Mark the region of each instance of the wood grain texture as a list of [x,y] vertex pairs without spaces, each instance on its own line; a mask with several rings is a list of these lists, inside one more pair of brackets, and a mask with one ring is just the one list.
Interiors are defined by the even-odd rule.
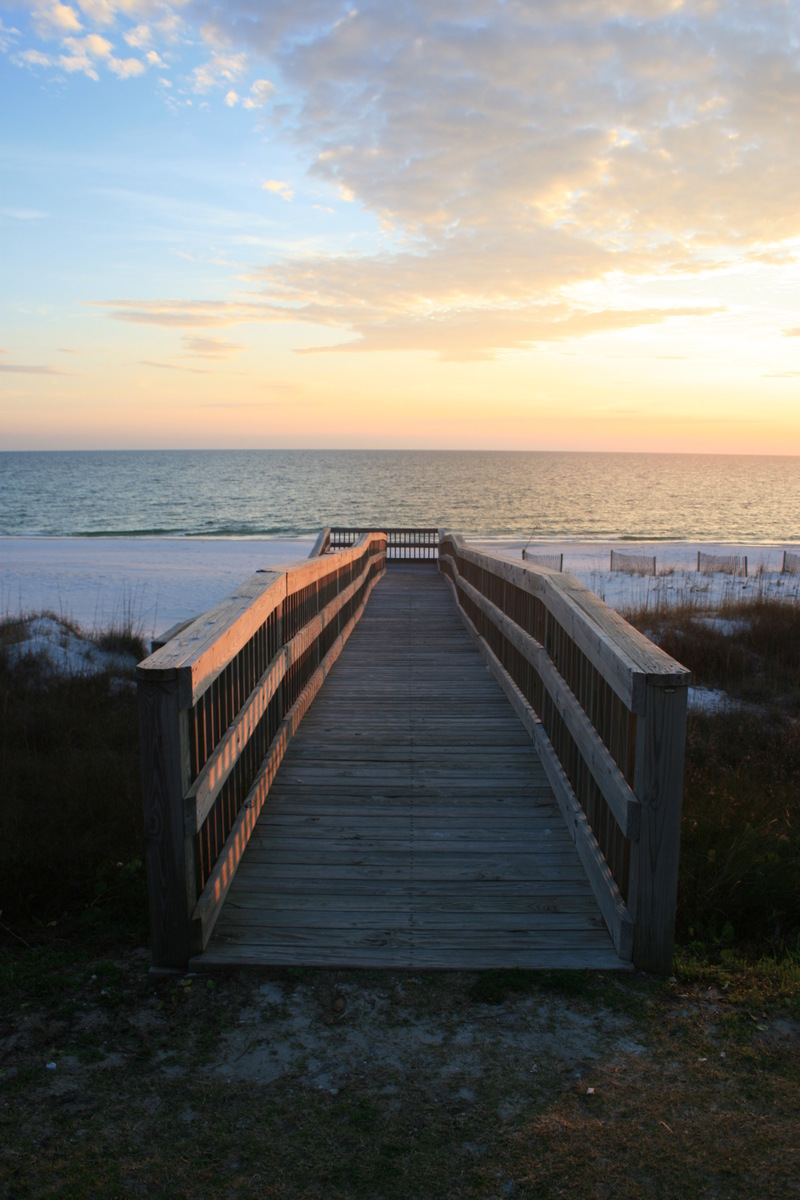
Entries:
[[179,710],[177,700],[178,683],[174,673],[172,679],[148,680],[139,685],[139,703],[145,854],[152,956],[154,967],[171,968],[185,964],[189,951],[188,928],[195,886],[192,843],[185,833],[183,815],[183,796],[188,778],[188,741],[184,714]]
[[669,975],[672,969],[677,892],[688,689],[662,688],[650,686],[648,690],[646,711],[637,743],[635,790],[641,801],[641,828],[639,842],[632,844],[629,903],[636,925],[635,962],[639,968]]
[[644,713],[646,685],[648,681],[664,685],[687,687],[690,675],[687,670],[635,629],[574,577],[568,574],[561,574],[497,554],[489,554],[472,549],[458,534],[447,534],[445,544],[440,547],[440,558],[449,554],[448,544],[466,559],[540,598],[567,634],[600,672],[631,711]]
[[433,565],[391,565],[373,592],[363,616],[282,759],[204,954],[192,962],[198,967],[249,964],[475,969],[503,966],[622,968],[540,762],[514,713],[461,626],[448,587]]

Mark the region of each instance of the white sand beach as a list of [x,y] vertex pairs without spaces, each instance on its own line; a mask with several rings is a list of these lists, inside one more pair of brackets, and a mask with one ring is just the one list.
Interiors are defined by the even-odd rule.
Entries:
[[[212,606],[258,569],[307,558],[315,539],[270,539],[240,540],[187,538],[73,538],[22,537],[0,539],[0,614],[9,615],[50,611],[90,630],[130,622],[147,638]],[[689,601],[708,607],[755,590],[800,600],[800,575],[781,574],[784,547],[756,545],[712,545],[692,543],[599,543],[566,541],[529,543],[528,553],[549,555],[564,552],[564,570],[573,574],[615,608],[638,607],[648,603]],[[697,552],[748,556],[748,578],[737,578],[724,574],[697,574]],[[611,548],[629,554],[657,556],[657,576],[648,578],[609,570]],[[474,544],[520,560],[524,541],[475,541]]]

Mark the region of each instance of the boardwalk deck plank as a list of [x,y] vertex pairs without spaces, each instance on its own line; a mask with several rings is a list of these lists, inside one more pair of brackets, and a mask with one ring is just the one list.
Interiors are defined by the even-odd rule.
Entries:
[[286,752],[205,954],[193,962],[203,967],[249,965],[439,969],[538,968],[626,968],[615,952],[541,766],[515,714],[460,625],[448,589],[432,566],[393,565],[375,590],[362,619]]

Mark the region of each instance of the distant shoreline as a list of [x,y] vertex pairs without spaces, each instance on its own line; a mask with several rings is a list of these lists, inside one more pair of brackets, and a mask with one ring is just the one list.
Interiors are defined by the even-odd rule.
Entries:
[[[315,538],[100,538],[19,536],[0,538],[0,615],[7,616],[52,611],[90,630],[130,622],[148,638],[179,621],[205,612],[258,569],[306,559]],[[651,602],[656,592],[662,600],[681,596],[708,607],[756,586],[755,575],[771,593],[797,598],[800,576],[779,577],[784,547],[791,550],[796,543],[778,545],[711,542],[632,542],[555,539],[528,543],[528,552],[548,554],[564,550],[564,570],[573,574],[615,608],[635,608]],[[749,580],[735,581],[729,576],[696,576],[697,551],[727,555],[736,553],[748,556]],[[610,549],[656,557],[658,576],[654,579],[610,571]],[[475,539],[473,544],[519,561],[527,539]]]

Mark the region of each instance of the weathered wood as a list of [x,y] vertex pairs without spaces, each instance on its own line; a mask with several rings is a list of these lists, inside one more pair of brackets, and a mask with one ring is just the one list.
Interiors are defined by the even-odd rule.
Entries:
[[193,953],[200,953],[207,943],[235,874],[287,747],[361,616],[377,579],[373,579],[367,586],[363,600],[345,626],[281,723],[264,762],[236,819],[227,840],[193,912],[191,921]]
[[522,551],[522,559],[531,563],[537,566],[560,572],[563,572],[563,553],[545,554],[546,553],[529,552],[526,546]]
[[[561,575],[497,554],[488,554],[469,548],[459,535],[447,534],[446,538],[465,559],[541,599],[567,634],[608,681],[626,705],[634,712],[643,712],[646,683],[650,679],[667,685],[686,686],[688,672],[673,659],[630,625],[618,614],[576,579],[567,573]],[[446,545],[440,551],[440,560],[449,554]]]
[[246,580],[236,591],[190,624],[185,630],[140,664],[137,669],[137,680],[168,678],[176,671],[179,684],[179,701],[182,708],[188,708],[221,672],[232,658],[284,599],[286,592],[285,576],[277,572],[261,572]]
[[[440,561],[457,598],[463,594],[469,613],[479,609],[481,630],[494,627],[509,645],[508,662],[526,661],[536,671],[570,738],[564,753],[562,729],[552,721],[548,704],[542,708],[553,743],[524,698],[462,609],[462,616],[537,744],[550,782],[568,821],[580,812],[589,834],[578,841],[585,867],[599,890],[604,878],[609,887],[606,901],[597,893],[621,953],[622,938],[640,968],[670,972],[674,929],[688,671],[651,644],[573,580],[538,569],[526,590],[518,563],[470,551],[459,537],[448,535],[441,540]],[[590,723],[547,652],[461,573],[459,563],[479,565],[481,588],[506,603],[507,591],[486,580],[487,575],[519,586],[541,599],[547,611],[568,635],[587,661],[616,692],[636,720],[612,706],[608,719],[594,713],[594,697],[588,696],[594,719]],[[605,778],[609,755],[592,744],[595,732],[603,745],[618,746],[617,736],[627,728],[626,739],[635,728],[635,746],[625,739],[615,753],[623,755],[635,803],[623,804],[629,788],[624,776]],[[571,764],[573,747],[589,770],[607,806],[597,811],[596,794],[585,787],[586,777]],[[602,641],[593,645],[586,618],[602,629]],[[626,842],[621,846],[616,828],[608,833],[606,817],[610,812]],[[627,898],[627,910],[612,875],[615,870]],[[589,814],[600,832],[594,837],[588,827]],[[564,763],[579,795],[575,795],[568,781]],[[584,685],[579,681],[580,698],[587,704]],[[635,921],[635,940],[631,936],[630,917]],[[567,662],[568,672],[574,679],[574,666]],[[558,663],[563,652],[556,641]],[[559,763],[555,747],[565,756]]]
[[685,745],[685,729],[688,693],[686,688],[661,688],[650,685],[648,689],[646,712],[639,732],[634,786],[641,803],[641,825],[639,841],[632,845],[629,893],[629,905],[636,927],[634,957],[639,968],[663,974],[671,974],[676,905]]
[[139,682],[139,702],[144,818],[144,842],[153,966],[172,967],[187,960],[189,952],[188,928],[195,887],[192,845],[184,830],[182,798],[188,781],[188,741],[185,719],[177,704],[178,682],[175,675],[170,679]]
[[710,553],[698,551],[697,558],[697,572],[706,574],[721,573],[746,577],[748,573],[747,564],[747,556],[734,553],[726,555],[715,555]]
[[619,551],[612,549],[610,553],[610,571],[647,576],[656,576],[656,556],[651,556]]
[[518,715],[534,744],[567,827],[572,837],[596,899],[612,937],[616,951],[623,961],[630,961],[633,955],[634,923],[623,901],[617,885],[602,854],[583,810],[576,798],[562,766],[539,719],[519,689],[476,629],[460,605],[459,614],[466,628]]
[[[368,527],[372,529],[381,528],[387,537],[387,559],[391,561],[405,561],[432,560],[437,557],[439,541],[439,529],[410,527],[384,527],[379,523]],[[351,545],[355,539],[362,535],[367,527],[333,527],[330,531],[330,544],[333,549]]]
[[151,654],[153,654],[182,632],[198,618],[190,617],[174,624],[161,634],[153,637],[151,641]]
[[437,967],[552,964],[621,967],[541,766],[511,710],[457,623],[446,587],[434,570],[397,566],[383,577],[336,667],[285,754],[199,966],[242,962],[413,967],[423,962]]
[[331,530],[329,526],[320,532],[309,555],[309,558],[315,558],[324,554],[329,550],[331,537]]
[[[196,701],[286,597],[358,559],[370,540],[366,536],[349,549],[315,559],[286,564],[258,573],[245,582],[231,595],[193,622],[179,635],[138,666],[137,678],[156,678],[160,672],[178,671],[180,706],[187,708]],[[377,537],[374,557],[382,554],[382,540]]]
[[280,648],[251,695],[214,751],[187,794],[186,822],[188,834],[198,832],[248,740],[282,682],[286,672],[302,655],[364,584],[371,567],[370,561],[355,580],[333,598],[322,612],[310,622],[288,643]]
[[625,837],[638,838],[639,818],[639,801],[599,735],[576,699],[559,674],[544,648],[464,579],[457,575],[456,586],[476,604],[537,672],[557,709],[563,717],[578,750],[601,791]]

